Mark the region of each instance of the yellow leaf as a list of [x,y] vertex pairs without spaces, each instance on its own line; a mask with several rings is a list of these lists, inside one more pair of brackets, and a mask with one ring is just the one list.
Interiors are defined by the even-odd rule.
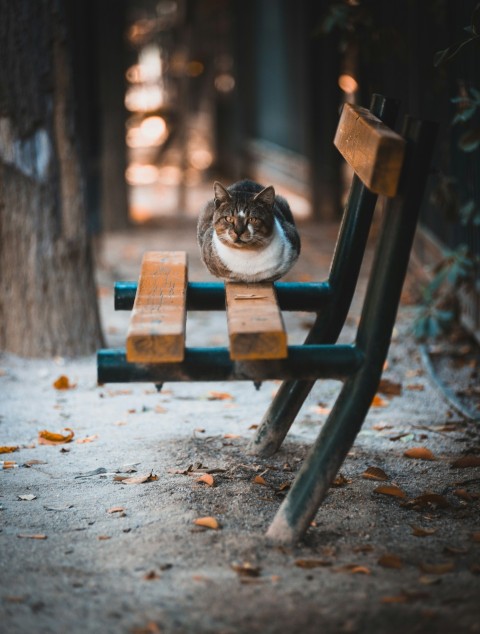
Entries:
[[426,460],[432,461],[436,459],[434,455],[430,449],[423,447],[413,447],[408,449],[404,452],[404,456],[415,459]]
[[206,473],[201,476],[201,477],[197,479],[197,482],[202,482],[206,484],[211,487],[215,486],[215,481],[213,475]]
[[362,474],[362,478],[380,481],[385,481],[389,479],[387,475],[381,468],[373,466],[369,466]]
[[254,479],[254,483],[261,485],[268,486],[266,481],[265,480],[261,475],[257,475]]
[[74,436],[74,431],[69,428],[64,428],[64,431],[68,432],[66,435],[58,433],[54,433],[47,430],[43,430],[38,432],[38,443],[42,445],[54,445],[71,442]]
[[204,517],[198,518],[194,520],[194,524],[200,526],[211,529],[216,530],[220,528],[220,526],[217,520],[213,517],[207,516],[208,517]]
[[9,453],[17,451],[20,448],[17,446],[0,446],[0,454]]
[[377,563],[382,566],[388,568],[399,569],[403,567],[403,563],[401,558],[397,555],[393,553],[386,553],[381,555]]
[[373,490],[375,493],[380,494],[396,497],[402,498],[406,498],[406,493],[399,487],[395,485],[382,485]]
[[92,442],[98,438],[98,435],[96,434],[89,436],[81,439],[77,439],[76,442],[78,444],[84,444]]
[[63,390],[72,389],[76,387],[76,384],[74,384],[70,383],[69,379],[66,375],[62,375],[53,383],[53,387],[58,390]]

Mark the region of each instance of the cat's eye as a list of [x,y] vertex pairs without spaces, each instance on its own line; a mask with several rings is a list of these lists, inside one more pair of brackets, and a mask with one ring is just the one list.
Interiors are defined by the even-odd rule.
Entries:
[[234,222],[234,217],[232,216],[226,216],[225,219],[228,223],[233,224]]
[[259,218],[254,217],[249,219],[249,223],[253,225],[254,226],[260,226],[262,223],[261,219]]

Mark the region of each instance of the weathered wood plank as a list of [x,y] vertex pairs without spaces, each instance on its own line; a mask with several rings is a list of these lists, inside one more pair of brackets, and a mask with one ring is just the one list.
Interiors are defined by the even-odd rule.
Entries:
[[230,347],[230,357],[234,360],[281,359],[288,357],[287,344],[287,338],[281,313],[278,304],[273,284],[269,283],[250,284],[236,283],[226,283],[226,302]]
[[185,252],[147,252],[143,258],[138,286],[127,335],[126,354],[129,362],[150,363],[178,362],[184,360],[185,340],[187,276],[187,258]]
[[345,103],[341,115],[334,140],[334,144],[358,176],[371,191],[391,197],[396,195],[405,153],[405,140],[398,134],[386,126],[376,117],[364,108],[347,103]]

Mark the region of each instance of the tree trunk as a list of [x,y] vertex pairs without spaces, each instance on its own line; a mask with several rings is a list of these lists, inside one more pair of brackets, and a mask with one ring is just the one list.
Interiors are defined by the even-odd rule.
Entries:
[[59,0],[0,0],[0,196],[0,348],[24,356],[39,357],[55,355],[75,356],[92,353],[101,342],[101,337],[91,256],[87,234],[84,195],[75,135],[71,77],[62,4]]

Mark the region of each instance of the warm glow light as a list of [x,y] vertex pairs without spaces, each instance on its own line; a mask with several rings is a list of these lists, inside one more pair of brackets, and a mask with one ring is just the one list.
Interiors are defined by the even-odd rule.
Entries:
[[158,169],[152,165],[144,165],[136,163],[132,163],[127,169],[125,174],[128,184],[134,186],[150,185],[155,183],[158,179]]
[[187,65],[187,75],[191,77],[196,77],[202,74],[204,70],[204,66],[201,62],[197,61],[190,61]]
[[158,109],[163,103],[163,95],[159,86],[153,85],[144,85],[142,86],[131,86],[127,91],[125,97],[125,105],[128,110],[132,112],[148,112]]
[[165,165],[158,170],[159,179],[163,185],[177,185],[181,182],[182,178],[182,171],[179,167],[172,165]]
[[192,166],[196,169],[200,170],[204,170],[208,168],[212,164],[213,158],[212,153],[205,149],[196,149],[191,151],[189,159]]
[[127,131],[126,140],[128,147],[133,148],[155,147],[161,145],[166,139],[168,135],[167,127],[165,121],[160,117],[154,115],[143,120],[140,125],[134,126],[129,126]]
[[216,89],[220,92],[226,93],[230,92],[234,89],[235,85],[235,79],[231,74],[227,73],[222,73],[216,77],[214,83]]
[[350,75],[346,74],[339,75],[338,84],[342,91],[348,94],[354,93],[358,88],[358,84],[354,77]]

